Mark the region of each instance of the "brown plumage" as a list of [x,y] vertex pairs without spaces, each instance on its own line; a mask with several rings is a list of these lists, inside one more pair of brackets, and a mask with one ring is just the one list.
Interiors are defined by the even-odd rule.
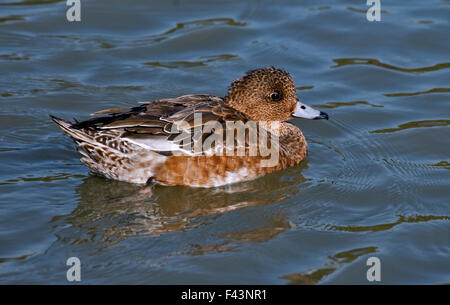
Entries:
[[[93,172],[114,179],[136,183],[144,183],[154,181],[167,185],[185,185],[203,187],[211,187],[253,178],[297,164],[306,156],[306,140],[297,126],[284,122],[305,109],[307,116],[317,115],[309,118],[329,118],[326,114],[317,111],[299,102],[292,79],[287,72],[273,68],[265,68],[247,72],[245,76],[232,82],[225,98],[205,94],[187,95],[179,97],[146,102],[139,106],[130,108],[114,108],[102,110],[95,113],[96,117],[80,122],[72,123],[50,116],[74,141],[82,156],[81,160]],[[267,147],[265,151],[253,145],[262,143]],[[276,163],[269,163],[274,157],[276,151]]]

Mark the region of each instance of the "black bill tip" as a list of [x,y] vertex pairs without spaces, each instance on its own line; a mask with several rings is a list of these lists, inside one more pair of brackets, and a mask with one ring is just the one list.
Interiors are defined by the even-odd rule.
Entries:
[[315,120],[318,119],[324,119],[328,120],[329,118],[328,114],[324,112],[321,111],[319,115],[320,116],[318,116],[314,118]]

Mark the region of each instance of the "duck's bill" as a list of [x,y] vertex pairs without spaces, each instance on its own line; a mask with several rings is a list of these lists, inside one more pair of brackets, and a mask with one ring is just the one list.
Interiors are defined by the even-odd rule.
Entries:
[[329,119],[329,117],[327,113],[317,110],[300,102],[297,102],[297,105],[295,110],[291,116],[296,117],[308,119]]

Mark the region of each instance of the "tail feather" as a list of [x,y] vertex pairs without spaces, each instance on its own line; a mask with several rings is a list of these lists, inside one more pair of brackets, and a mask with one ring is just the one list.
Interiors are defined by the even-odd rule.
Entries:
[[52,115],[49,115],[50,118],[67,134],[75,141],[88,142],[92,143],[93,139],[93,138],[81,130],[74,128],[72,123]]
[[[129,152],[120,150],[124,142],[127,144],[126,149],[130,150],[130,145],[134,145],[120,139],[120,132],[114,134],[111,130],[103,131],[92,130],[89,128],[80,128],[78,125],[51,115],[50,117],[64,132],[70,136],[77,146],[77,149],[81,155],[81,162],[85,164],[92,172],[99,174],[108,178],[136,183],[146,183],[153,174],[153,168],[157,165],[164,161],[164,157],[155,152],[140,150],[138,154],[134,149]],[[98,139],[102,133],[113,140],[109,142],[99,142]],[[141,149],[139,146],[135,149]]]

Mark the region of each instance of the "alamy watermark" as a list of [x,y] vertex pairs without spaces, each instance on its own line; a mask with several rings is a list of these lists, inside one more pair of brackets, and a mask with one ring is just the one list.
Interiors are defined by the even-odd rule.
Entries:
[[75,21],[80,22],[81,20],[81,4],[80,0],[67,0],[66,3],[67,6],[70,6],[66,13],[66,17],[69,22],[73,22]]
[[367,10],[366,17],[369,22],[377,21],[381,21],[381,4],[380,0],[367,0],[366,5],[371,7]]
[[367,270],[366,277],[369,282],[374,282],[374,281],[378,282],[381,281],[381,262],[379,258],[377,257],[369,257],[366,262],[366,266],[372,266]]
[[279,136],[281,132],[281,122],[249,121],[227,121],[224,123],[214,120],[204,122],[201,112],[195,112],[193,122],[189,123],[183,120],[174,122],[168,132],[177,136],[171,140],[175,145],[172,150],[173,155],[178,156],[183,155],[200,156],[198,155],[215,156],[236,156],[241,157],[248,156],[261,158],[260,167],[273,167],[278,165],[280,149],[279,140]]
[[66,275],[67,281],[72,282],[77,281],[81,281],[81,263],[79,258],[77,257],[71,257],[67,259],[66,264],[68,266],[72,266],[67,270]]

